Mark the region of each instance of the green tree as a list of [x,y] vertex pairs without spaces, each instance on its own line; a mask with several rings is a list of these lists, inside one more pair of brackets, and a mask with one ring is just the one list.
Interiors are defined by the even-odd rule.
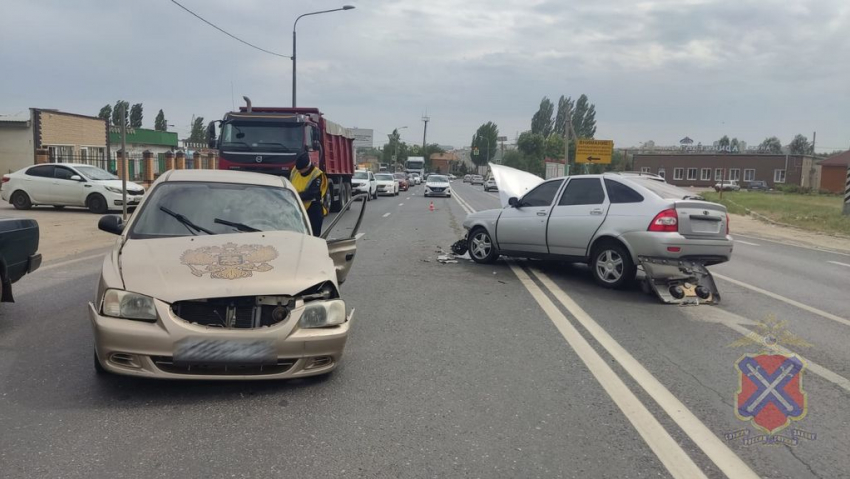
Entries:
[[520,152],[527,156],[542,159],[545,151],[546,138],[541,134],[527,131],[520,134],[517,140],[517,146]]
[[142,128],[143,116],[143,107],[141,103],[133,104],[130,110],[129,120],[130,122],[130,127],[135,128]]
[[572,114],[574,103],[569,97],[564,97],[563,95],[559,98],[553,133],[563,137],[565,134],[567,126],[567,120]]
[[781,153],[782,147],[781,141],[775,136],[766,138],[759,146],[759,151],[777,154]]
[[[388,164],[401,163],[409,156],[409,148],[407,144],[401,140],[401,136],[396,128],[389,136],[389,142],[384,146],[381,157],[383,162]],[[395,162],[392,160],[395,155]],[[415,157],[420,155],[411,155]]]
[[812,145],[808,142],[807,137],[801,134],[797,134],[794,138],[789,145],[789,152],[796,155],[811,154],[812,152]]
[[[488,164],[496,154],[497,150],[497,138],[499,134],[498,127],[494,122],[488,122],[481,125],[473,136],[471,144],[472,150],[472,160],[475,165],[479,166],[483,166]],[[477,148],[478,154],[474,154]]]
[[564,155],[564,137],[554,134],[545,139],[544,154],[545,158],[558,159],[563,159]]
[[589,139],[594,137],[596,131],[595,108],[595,104],[590,104],[586,95],[582,94],[575,103],[572,118],[572,122],[575,133],[578,138]]
[[544,97],[541,101],[538,111],[533,115],[531,123],[531,132],[543,135],[544,137],[548,137],[552,133],[554,125],[553,115],[554,111],[554,105],[548,97]]
[[123,107],[124,114],[123,123],[124,125],[129,126],[129,112],[130,106],[128,101],[118,100],[112,110],[111,117],[112,125],[117,126],[122,126],[122,121],[121,117],[122,105]]
[[101,108],[97,116],[102,119],[107,120],[105,121],[110,121],[112,116],[112,106],[108,104]]
[[728,136],[724,135],[718,142],[718,147],[722,149],[726,149],[725,148],[730,146],[730,140]]
[[160,109],[155,119],[154,125],[154,129],[158,131],[167,131],[167,122],[162,109]]
[[731,139],[730,144],[731,152],[734,153],[739,153],[740,145],[739,141],[736,137]]
[[203,117],[195,117],[192,124],[189,139],[190,142],[198,143],[202,143],[206,142],[207,138],[207,134],[205,126]]

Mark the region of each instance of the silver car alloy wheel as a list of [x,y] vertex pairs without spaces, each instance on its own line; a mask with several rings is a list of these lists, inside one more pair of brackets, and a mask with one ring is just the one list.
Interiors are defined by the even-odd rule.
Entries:
[[616,283],[622,277],[624,270],[624,263],[622,258],[615,250],[604,250],[597,257],[596,266],[598,275],[605,283]]
[[484,259],[488,257],[492,248],[492,244],[488,235],[483,232],[478,232],[473,237],[471,248],[471,253],[475,258]]

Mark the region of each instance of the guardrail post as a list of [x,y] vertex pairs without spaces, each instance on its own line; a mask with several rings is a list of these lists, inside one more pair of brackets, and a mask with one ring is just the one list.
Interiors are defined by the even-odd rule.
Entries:
[[41,164],[49,162],[49,150],[45,148],[38,148],[35,153],[36,157],[36,164]]
[[181,170],[186,169],[186,157],[185,152],[181,151],[178,151],[175,158],[175,162],[174,169]]
[[165,170],[168,171],[174,169],[175,160],[175,156],[174,152],[170,151],[169,151],[165,153]]
[[844,199],[843,214],[846,216],[850,216],[850,165],[848,165],[845,182]]

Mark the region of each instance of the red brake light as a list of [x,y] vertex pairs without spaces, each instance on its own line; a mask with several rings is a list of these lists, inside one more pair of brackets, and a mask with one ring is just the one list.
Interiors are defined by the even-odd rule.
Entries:
[[676,209],[669,209],[663,211],[656,215],[649,226],[648,231],[657,232],[678,232],[678,217]]
[[2,179],[2,183],[6,183],[6,182],[10,181],[10,179],[8,175],[3,175]]

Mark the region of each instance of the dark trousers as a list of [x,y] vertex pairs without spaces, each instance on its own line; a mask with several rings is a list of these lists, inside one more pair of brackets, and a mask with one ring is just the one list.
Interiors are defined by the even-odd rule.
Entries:
[[321,235],[323,220],[324,216],[323,213],[323,209],[322,205],[320,201],[313,201],[310,206],[307,210],[308,217],[312,228],[313,235],[317,237]]

